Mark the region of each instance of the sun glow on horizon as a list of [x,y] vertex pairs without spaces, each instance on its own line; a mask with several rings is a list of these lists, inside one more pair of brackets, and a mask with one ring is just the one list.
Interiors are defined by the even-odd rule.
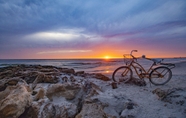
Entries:
[[109,58],[110,60],[110,56],[105,56],[104,58],[108,60]]

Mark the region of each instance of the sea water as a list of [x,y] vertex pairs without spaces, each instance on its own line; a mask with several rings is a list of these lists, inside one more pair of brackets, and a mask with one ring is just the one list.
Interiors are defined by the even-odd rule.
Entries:
[[[76,72],[79,71],[84,71],[87,73],[100,73],[104,74],[108,76],[111,76],[115,69],[121,66],[124,66],[125,64],[123,60],[124,59],[17,59],[13,59],[7,60],[1,59],[0,62],[0,67],[4,67],[10,65],[20,64],[33,65],[50,65],[58,67],[67,68],[73,68]],[[145,59],[138,59],[137,62],[141,64],[147,71],[153,62]],[[186,58],[168,58],[163,60],[163,62],[168,63],[175,63],[183,61],[186,61]]]

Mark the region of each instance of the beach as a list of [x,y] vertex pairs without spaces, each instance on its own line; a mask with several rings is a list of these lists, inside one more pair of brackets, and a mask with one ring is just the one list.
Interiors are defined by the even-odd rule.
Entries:
[[[123,64],[122,60],[105,60],[107,61],[99,60],[77,60],[73,61],[66,60],[62,64],[59,60],[47,61],[29,61],[25,62],[25,61],[6,63],[1,61],[0,76],[0,117],[30,118],[34,117],[43,118],[51,118],[49,117],[58,118],[150,118],[185,118],[186,114],[186,61],[183,59],[167,59],[167,62],[172,62],[177,66],[172,71],[173,75],[171,80],[167,84],[160,86],[156,86],[150,83],[148,79],[145,79],[146,84],[145,86],[141,86],[134,84],[121,83],[117,84],[117,88],[113,89],[112,85],[113,81],[111,77],[114,70]],[[145,62],[142,60],[138,60],[141,61],[145,67],[149,66],[151,62]]]

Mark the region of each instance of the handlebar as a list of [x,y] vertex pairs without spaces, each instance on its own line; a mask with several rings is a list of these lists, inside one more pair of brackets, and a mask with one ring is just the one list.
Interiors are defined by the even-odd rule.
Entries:
[[132,53],[134,52],[138,52],[138,50],[132,50],[130,54],[132,56],[133,56]]
[[[168,67],[171,69],[175,67],[175,64],[169,63],[163,63],[161,62],[165,59],[158,59],[148,58],[144,55],[142,55],[142,58],[149,60],[154,62],[154,65],[158,64],[167,66]],[[132,53],[134,52],[138,52],[138,50],[132,50],[130,54],[130,56],[134,59],[132,60],[136,60],[137,62],[138,57],[134,57]]]
[[137,58],[132,55],[133,52],[138,52],[138,50],[132,50],[130,54],[134,60],[135,59],[137,62]]

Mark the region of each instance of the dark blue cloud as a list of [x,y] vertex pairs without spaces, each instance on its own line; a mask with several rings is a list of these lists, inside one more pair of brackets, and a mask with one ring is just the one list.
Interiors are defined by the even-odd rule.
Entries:
[[[5,50],[12,50],[25,47],[34,48],[45,48],[49,47],[56,48],[77,48],[81,47],[90,48],[108,40],[112,42],[124,42],[129,41],[131,42],[136,41],[149,43],[151,41],[158,43],[160,39],[163,42],[167,41],[169,42],[173,42],[177,39],[181,39],[180,45],[186,44],[185,38],[186,26],[186,0],[163,0],[150,1],[148,0],[101,0],[77,0],[28,0],[0,0],[0,53],[5,52]],[[51,34],[56,32],[65,35],[69,35],[71,32],[73,35],[70,41],[63,40],[55,37],[50,40],[42,40],[47,37],[45,35],[42,39],[40,35],[44,32]],[[79,31],[73,32],[70,31],[75,29]],[[74,38],[75,35],[79,35],[75,38]],[[37,37],[40,32],[39,37]],[[177,45],[179,45],[178,41]]]

